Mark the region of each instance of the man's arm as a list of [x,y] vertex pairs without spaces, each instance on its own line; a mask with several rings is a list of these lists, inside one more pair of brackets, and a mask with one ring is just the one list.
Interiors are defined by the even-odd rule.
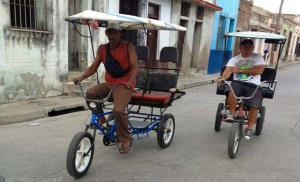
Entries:
[[221,83],[222,81],[227,80],[230,76],[232,72],[229,70],[233,67],[226,66],[226,67],[221,76],[217,81],[217,83]]
[[79,81],[81,82],[83,80],[89,77],[94,74],[97,70],[101,62],[101,58],[100,60],[101,54],[101,47],[100,45],[97,51],[96,57],[93,63],[84,71],[82,75],[81,74],[78,78],[74,78],[73,81],[75,84]]
[[138,71],[138,63],[137,56],[135,50],[135,49],[132,43],[128,43],[128,52],[130,64],[130,71],[131,75],[127,83],[126,82],[126,86],[130,86],[130,88],[133,82],[136,78]]
[[261,75],[263,73],[265,66],[266,65],[255,65],[254,67],[249,69],[243,70],[236,67],[230,67],[230,72],[235,73],[241,73],[251,75]]

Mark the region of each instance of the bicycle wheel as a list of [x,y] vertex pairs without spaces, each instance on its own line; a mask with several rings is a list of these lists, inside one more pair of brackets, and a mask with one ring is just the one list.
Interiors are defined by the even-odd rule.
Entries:
[[171,114],[164,114],[161,118],[160,122],[157,129],[157,141],[159,145],[161,148],[165,148],[169,146],[172,141],[174,135],[175,129],[175,120],[173,115]]
[[228,154],[230,158],[235,158],[238,152],[239,147],[241,139],[241,135],[239,125],[240,124],[236,122],[234,123],[233,123],[231,128],[230,130],[228,144]]
[[259,109],[260,117],[257,118],[256,128],[255,129],[255,135],[259,136],[261,134],[264,122],[265,114],[266,110],[265,106],[263,106]]
[[72,176],[76,178],[80,178],[86,174],[91,164],[93,157],[94,151],[94,147],[93,142],[94,140],[91,134],[85,131],[76,134],[73,138],[69,146],[67,157],[66,165],[68,173]]
[[218,106],[217,113],[216,111],[215,126],[215,131],[218,131],[216,132],[220,131],[220,129],[222,121],[223,115],[222,116],[221,112],[224,108],[224,103],[219,103]]

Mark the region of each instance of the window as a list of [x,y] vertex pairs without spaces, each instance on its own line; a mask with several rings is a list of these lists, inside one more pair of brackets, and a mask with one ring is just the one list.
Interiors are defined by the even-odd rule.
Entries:
[[10,0],[10,6],[11,28],[13,29],[17,29],[23,31],[43,32],[47,32],[47,5],[46,0]]
[[216,49],[220,50],[223,49],[223,37],[225,33],[226,17],[222,16],[220,16],[218,27],[217,41],[216,48]]
[[204,9],[205,8],[201,7],[198,6],[196,10],[196,19],[201,20],[203,20],[204,14]]
[[181,4],[181,11],[180,15],[183,16],[189,17],[190,5],[190,3],[182,1]]

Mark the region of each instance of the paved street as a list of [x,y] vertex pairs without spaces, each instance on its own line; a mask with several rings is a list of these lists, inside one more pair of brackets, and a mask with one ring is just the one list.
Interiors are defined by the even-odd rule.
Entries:
[[[135,139],[130,152],[126,155],[119,154],[116,146],[105,147],[102,143],[102,135],[97,136],[93,162],[86,176],[76,181],[177,181],[205,181],[217,182],[248,181],[279,182],[283,181],[296,182],[300,181],[300,123],[300,99],[299,95],[300,91],[299,64],[292,67],[281,68],[277,76],[278,84],[274,99],[265,99],[264,104],[266,108],[266,121],[261,136],[253,136],[250,141],[242,140],[237,158],[229,159],[227,152],[227,144],[230,124],[224,122],[219,133],[214,131],[214,121],[217,104],[223,101],[224,97],[215,95],[215,84],[187,89],[187,95],[173,104],[167,111],[175,116],[176,124],[176,129],[172,144],[167,149],[162,149],[158,146],[155,132],[151,133],[149,138],[139,140]],[[68,146],[73,136],[84,129],[84,122],[90,113],[88,110],[54,117],[45,118],[23,123],[0,126],[0,174],[8,181],[36,181],[40,182],[51,181],[75,181],[75,179],[69,176],[66,170],[66,157]]]

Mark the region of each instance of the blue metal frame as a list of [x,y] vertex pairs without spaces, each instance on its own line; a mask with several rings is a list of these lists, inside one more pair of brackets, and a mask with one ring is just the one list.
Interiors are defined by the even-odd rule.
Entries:
[[[138,139],[150,137],[148,133],[152,130],[155,130],[158,126],[159,125],[162,114],[153,114],[151,110],[151,114],[147,113],[136,112],[128,111],[128,118],[130,135],[137,135]],[[110,112],[106,112],[98,114],[94,113],[91,115],[90,126],[96,126],[96,127],[102,134],[106,136],[108,140],[112,142],[117,140],[116,139],[116,134],[115,136],[116,128],[116,121],[114,120],[112,125],[111,126],[109,131],[104,130],[104,129],[98,122],[100,117],[108,115],[114,112],[112,111],[108,111]],[[141,119],[142,121],[140,122],[148,122],[148,124],[143,128],[136,128],[130,123],[130,119],[133,119],[131,118],[137,119]],[[140,135],[148,134],[144,137],[140,136]],[[148,119],[149,120],[151,121],[149,123]]]

